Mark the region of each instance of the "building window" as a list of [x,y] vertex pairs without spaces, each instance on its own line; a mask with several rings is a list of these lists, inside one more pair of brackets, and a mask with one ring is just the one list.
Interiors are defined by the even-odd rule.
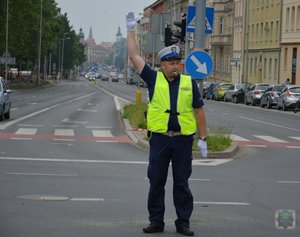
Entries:
[[286,29],[284,30],[289,31],[289,26],[290,12],[290,8],[286,8],[286,12],[285,23],[285,27]]
[[270,58],[269,61],[269,67],[268,74],[268,78],[270,81],[272,77],[273,79],[272,74],[272,58]]
[[262,43],[263,39],[264,37],[265,39],[263,32],[264,34],[264,30],[263,23],[261,23],[260,30],[261,31],[260,34],[260,40]]
[[295,8],[293,5],[291,13],[291,30],[294,31],[295,31],[295,19],[296,21],[295,16]]
[[270,39],[272,42],[274,37],[273,34],[273,26],[274,28],[273,20],[270,24],[269,35],[270,33]]
[[276,31],[275,40],[278,41],[279,35],[279,22],[277,19],[276,24]]
[[296,26],[296,30],[300,30],[300,6],[298,6],[297,9],[297,13]]
[[259,23],[257,23],[256,26],[256,33],[255,34],[256,42],[258,42],[259,34]]
[[274,62],[274,82],[278,81],[278,77],[277,70],[278,64],[277,66],[278,62],[277,57]]
[[285,48],[284,51],[284,69],[286,72],[287,68],[288,54],[288,48]]
[[222,17],[220,17],[220,34],[224,34],[224,18]]

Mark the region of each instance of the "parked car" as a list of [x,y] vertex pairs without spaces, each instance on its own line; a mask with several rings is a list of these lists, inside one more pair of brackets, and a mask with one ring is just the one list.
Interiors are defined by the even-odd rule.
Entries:
[[274,84],[276,85],[270,85],[265,91],[262,95],[260,103],[260,104],[263,109],[266,105],[270,110],[273,106],[277,106],[277,104],[278,98],[281,92],[284,88],[284,85]]
[[271,84],[265,83],[256,83],[251,86],[250,85],[249,91],[248,91],[245,93],[244,102],[246,105],[252,104],[250,105],[256,106],[254,105],[260,104],[261,97],[264,92],[270,85]]
[[214,100],[215,98],[216,88],[219,83],[216,83],[214,82],[210,84],[207,90],[206,95],[206,99],[209,100],[209,99]]
[[206,98],[208,87],[213,83],[211,82],[204,81],[203,84],[203,93],[202,98]]
[[231,85],[234,85],[231,83],[219,83],[216,88],[216,91],[215,100],[223,100],[225,91],[227,91]]
[[245,86],[245,84],[232,84],[224,93],[224,102],[230,101],[233,102],[233,94]]
[[0,121],[2,121],[5,119],[9,119],[10,117],[11,102],[11,98],[10,93],[11,95],[11,90],[9,90],[6,83],[4,78],[2,77],[0,77]]
[[285,87],[278,98],[277,107],[277,109],[281,109],[286,110],[289,108],[295,108],[298,101],[299,101],[300,97],[300,86],[292,85],[286,85]]

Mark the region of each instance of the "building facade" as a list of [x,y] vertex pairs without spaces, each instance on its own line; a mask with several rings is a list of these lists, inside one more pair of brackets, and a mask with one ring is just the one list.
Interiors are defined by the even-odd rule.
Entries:
[[282,8],[282,29],[281,33],[282,35],[280,47],[281,47],[281,58],[280,77],[280,81],[283,82],[288,78],[289,78],[292,84],[300,84],[300,0],[284,0]]
[[281,0],[263,1],[249,0],[247,5],[246,12],[248,19],[247,23],[248,35],[248,43],[246,46],[248,51],[245,60],[247,70],[245,71],[247,83],[270,83],[275,84],[280,82],[279,70],[280,66],[280,41],[281,33],[280,35],[281,9]]

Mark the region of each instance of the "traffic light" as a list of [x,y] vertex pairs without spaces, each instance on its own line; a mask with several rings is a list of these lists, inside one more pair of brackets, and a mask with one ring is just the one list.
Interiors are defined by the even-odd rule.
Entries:
[[164,43],[166,47],[170,46],[178,42],[178,39],[173,38],[173,33],[170,25],[167,25],[165,28],[165,34]]
[[180,29],[180,31],[174,32],[173,35],[175,37],[179,39],[180,39],[181,42],[185,42],[186,28],[186,17],[183,17],[181,21],[175,21],[173,22],[175,26],[179,27]]

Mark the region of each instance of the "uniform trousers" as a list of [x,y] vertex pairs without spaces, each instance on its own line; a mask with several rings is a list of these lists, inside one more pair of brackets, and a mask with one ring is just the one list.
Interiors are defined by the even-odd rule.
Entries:
[[147,173],[150,183],[150,187],[148,196],[148,200],[149,222],[155,224],[164,225],[165,199],[165,186],[168,174],[168,169],[171,163],[173,178],[173,201],[177,216],[175,223],[176,227],[185,226],[189,226],[189,222],[193,209],[193,197],[189,187],[188,180],[192,171],[192,153],[193,135],[187,136],[180,135],[171,137],[157,133],[152,133],[150,140],[150,150],[148,171]]

